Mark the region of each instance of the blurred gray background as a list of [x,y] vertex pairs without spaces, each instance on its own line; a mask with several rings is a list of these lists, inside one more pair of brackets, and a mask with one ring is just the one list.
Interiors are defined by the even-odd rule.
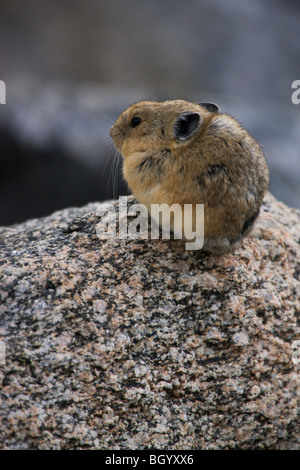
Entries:
[[153,0],[86,0],[16,1],[0,1],[0,79],[6,82],[6,103],[0,106],[0,225],[5,225],[48,214],[58,209],[126,194],[127,190],[120,177],[120,163],[114,159],[115,154],[109,134],[109,128],[119,113],[129,105],[142,99],[159,100],[181,98],[193,101],[213,101],[220,105],[221,110],[234,116],[254,135],[262,146],[271,171],[271,192],[288,205],[300,208],[300,106],[292,103],[292,82],[300,79],[300,2],[296,0]]

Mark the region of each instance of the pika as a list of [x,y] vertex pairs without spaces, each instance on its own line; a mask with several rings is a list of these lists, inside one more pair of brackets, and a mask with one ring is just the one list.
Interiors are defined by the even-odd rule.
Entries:
[[184,209],[184,204],[204,204],[204,250],[218,255],[234,251],[240,246],[242,241],[250,232],[259,213],[262,202],[269,185],[269,173],[265,158],[257,141],[231,116],[220,112],[219,107],[213,103],[195,103],[182,100],[171,100],[162,102],[142,101],[132,105],[119,116],[110,131],[115,147],[123,155],[123,171],[124,177],[137,200],[146,206],[150,213],[151,204],[179,204]]

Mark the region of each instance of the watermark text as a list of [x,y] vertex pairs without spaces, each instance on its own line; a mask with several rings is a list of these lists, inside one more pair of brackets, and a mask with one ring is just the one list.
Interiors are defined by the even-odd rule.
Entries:
[[2,340],[0,340],[0,365],[5,365],[6,363],[6,349],[5,342]]
[[294,105],[298,105],[300,102],[300,80],[296,80],[292,82],[292,89],[294,89],[296,90],[292,93],[291,98],[292,102]]
[[[97,211],[97,215],[101,217],[100,221],[97,225],[96,230],[97,236],[101,239],[115,238],[124,239],[170,239],[172,232],[174,239],[184,239],[186,250],[198,250],[202,248],[204,243],[204,204],[173,204],[170,206],[167,204],[152,204],[150,212],[144,204],[136,203],[127,208],[127,196],[120,196],[118,203],[118,213],[115,205],[110,203],[102,204]],[[118,224],[118,234],[117,231],[117,222]]]
[[0,104],[6,104],[6,86],[4,81],[0,80]]

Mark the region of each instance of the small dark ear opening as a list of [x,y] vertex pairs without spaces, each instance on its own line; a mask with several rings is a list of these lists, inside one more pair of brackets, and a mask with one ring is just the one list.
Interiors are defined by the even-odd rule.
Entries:
[[174,124],[174,128],[173,129],[175,137],[181,140],[185,140],[191,136],[197,128],[199,124],[200,120],[200,115],[199,113],[191,112],[187,112],[180,114],[177,118]]
[[211,112],[218,113],[220,109],[219,108],[216,104],[208,102],[204,102],[202,103],[197,103],[200,105],[204,107],[209,111]]

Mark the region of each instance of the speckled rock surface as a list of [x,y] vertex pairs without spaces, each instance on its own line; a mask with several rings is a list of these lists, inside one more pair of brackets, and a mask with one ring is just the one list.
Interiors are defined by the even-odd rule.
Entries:
[[184,251],[181,241],[99,239],[96,230],[99,219],[97,203],[78,209],[66,209],[47,218],[29,221],[17,226],[0,229],[1,256],[0,275],[0,337],[2,348],[2,360],[0,366],[0,448],[8,449],[300,449],[300,433],[297,418],[297,392],[299,388],[299,330],[296,323],[300,302],[300,212],[288,208],[268,195],[253,233],[234,254],[217,257],[200,252]]

